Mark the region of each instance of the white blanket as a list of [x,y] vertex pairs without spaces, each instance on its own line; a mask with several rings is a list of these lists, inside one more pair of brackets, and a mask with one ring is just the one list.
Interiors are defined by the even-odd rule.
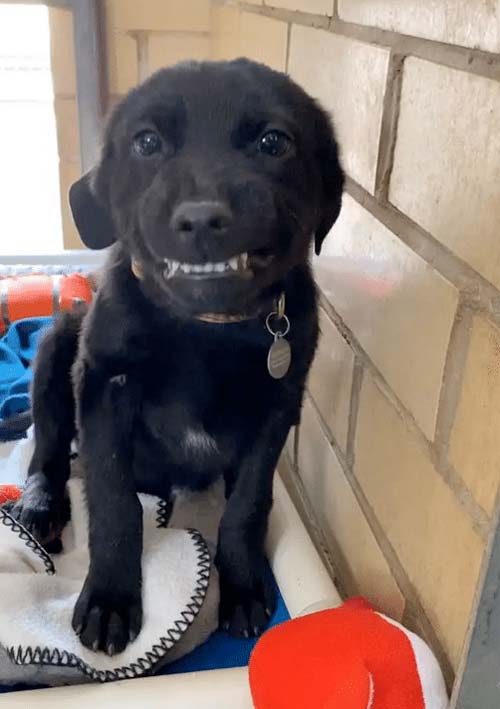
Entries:
[[87,515],[81,479],[72,478],[68,486],[73,517],[63,533],[63,553],[51,557],[4,511],[0,511],[0,684],[23,682],[51,684],[79,682],[87,680],[107,681],[149,674],[155,667],[178,658],[206,640],[217,627],[218,585],[211,557],[220,510],[218,493],[205,494],[202,498],[177,503],[172,522],[183,523],[197,510],[202,510],[199,520],[209,540],[210,550],[199,531],[162,527],[164,505],[155,497],[140,495],[144,513],[143,591],[144,623],[140,636],[121,653],[112,657],[85,649],[71,627],[71,615],[88,570]]

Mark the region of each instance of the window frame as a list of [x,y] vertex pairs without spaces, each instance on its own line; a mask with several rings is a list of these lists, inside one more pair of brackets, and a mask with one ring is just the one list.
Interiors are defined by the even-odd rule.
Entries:
[[98,0],[41,0],[36,4],[43,4],[49,7],[61,7],[71,9],[73,13],[73,36],[75,56],[77,100],[80,138],[80,154],[82,171],[86,172],[94,165],[98,157],[103,119],[107,103],[107,80],[103,26],[103,4]]

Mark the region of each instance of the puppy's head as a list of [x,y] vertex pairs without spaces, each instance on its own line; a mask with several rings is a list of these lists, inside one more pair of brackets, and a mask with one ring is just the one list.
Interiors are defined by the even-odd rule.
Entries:
[[307,259],[312,238],[317,252],[340,211],[343,178],[331,125],[322,109],[285,75],[244,59],[226,63],[185,63],[159,72],[131,93],[118,106],[109,122],[100,164],[71,188],[70,201],[83,242],[92,248],[102,248],[117,240],[140,265],[144,280],[162,296],[185,313],[194,314],[204,311],[235,312],[250,306],[267,289],[281,280],[293,267]]

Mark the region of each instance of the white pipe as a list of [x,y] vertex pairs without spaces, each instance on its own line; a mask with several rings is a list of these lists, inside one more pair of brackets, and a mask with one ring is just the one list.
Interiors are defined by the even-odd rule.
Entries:
[[305,614],[310,607],[315,606],[324,608],[335,607],[341,604],[342,600],[315,547],[280,477],[276,473],[274,488],[274,505],[271,513],[266,548],[275,577],[291,617],[296,617]]
[[128,680],[105,684],[91,684],[11,693],[0,696],[0,706],[16,709],[68,709],[155,709],[243,709],[253,709],[247,678],[247,667],[180,674],[162,677]]

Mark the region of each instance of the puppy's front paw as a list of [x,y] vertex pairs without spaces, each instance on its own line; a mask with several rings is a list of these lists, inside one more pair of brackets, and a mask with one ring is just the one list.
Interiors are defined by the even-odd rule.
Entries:
[[12,505],[7,507],[7,511],[22,525],[42,544],[53,542],[60,534],[69,518],[69,504],[67,498],[54,490],[43,473],[37,473],[29,477],[27,485],[20,498]]
[[276,607],[276,595],[273,577],[267,560],[263,559],[252,571],[252,584],[246,587],[230,579],[231,575],[221,573],[220,582],[221,595],[219,615],[220,627],[234,637],[245,638],[258,636],[265,630]]
[[110,591],[111,584],[107,585],[108,591],[101,591],[87,578],[74,610],[72,625],[74,630],[78,634],[83,645],[94,651],[102,650],[111,656],[123,651],[129,642],[135,640],[141,630],[142,622],[142,606],[140,595],[129,594]]

